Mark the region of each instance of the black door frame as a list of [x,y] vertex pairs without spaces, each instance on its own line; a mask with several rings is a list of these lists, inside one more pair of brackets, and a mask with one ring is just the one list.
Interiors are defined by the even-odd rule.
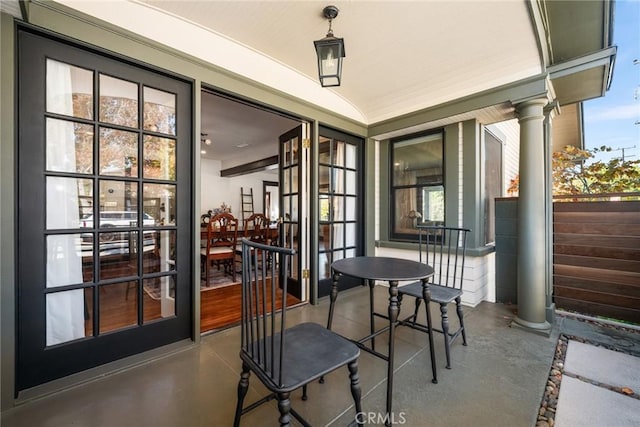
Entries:
[[[16,316],[17,357],[15,393],[49,381],[185,339],[194,339],[192,290],[193,274],[190,261],[193,257],[193,201],[191,187],[193,120],[193,81],[152,67],[65,39],[23,24],[16,27],[18,54],[18,109],[16,229],[17,281]],[[178,226],[153,227],[158,230],[177,230],[177,269],[171,273],[176,279],[176,304],[174,317],[100,335],[94,326],[92,336],[46,347],[46,293],[52,290],[45,288],[46,268],[46,235],[72,233],[79,233],[78,229],[47,231],[45,224],[46,201],[45,178],[45,66],[46,57],[99,72],[98,70],[176,93],[178,124],[176,135],[177,140],[176,215]],[[93,282],[51,289],[58,290],[93,287],[96,292],[99,288],[95,274]],[[89,177],[95,180],[98,176],[95,170]]]
[[[318,130],[320,136],[341,140],[356,146],[356,176],[357,178],[356,189],[357,200],[356,205],[356,218],[359,219],[356,223],[356,256],[364,255],[364,216],[365,196],[364,187],[365,165],[365,147],[363,138],[352,135],[326,126],[320,125]],[[319,240],[320,214],[318,206],[318,211],[314,216],[318,225],[314,243],[316,247],[312,251],[315,255],[312,260],[312,267],[315,271],[319,271]],[[357,279],[346,276],[340,276],[339,281],[339,288],[342,290],[353,288],[364,284],[362,279]],[[320,298],[329,295],[332,283],[332,278],[326,279],[318,279],[317,298]],[[319,195],[319,182],[314,182],[314,194]],[[319,166],[319,159],[315,159],[315,163]]]

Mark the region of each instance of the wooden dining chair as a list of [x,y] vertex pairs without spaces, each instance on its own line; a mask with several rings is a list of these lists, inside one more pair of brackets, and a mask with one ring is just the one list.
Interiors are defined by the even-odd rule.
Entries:
[[[280,426],[289,426],[292,416],[304,426],[310,425],[291,406],[291,393],[296,390],[346,365],[349,371],[351,393],[355,404],[354,420],[358,421],[357,414],[361,413],[361,394],[357,363],[360,351],[354,343],[316,323],[300,323],[287,328],[287,303],[288,273],[295,250],[252,242],[244,238],[242,242],[242,308],[240,357],[242,361],[242,370],[238,386],[234,426],[239,426],[241,415],[272,399],[277,399],[278,403]],[[249,386],[249,378],[252,371],[271,393],[267,396],[246,407],[242,406]],[[259,268],[258,265],[266,265],[267,256],[274,259],[269,268]]]
[[[255,242],[270,245],[271,243],[269,231],[269,220],[264,214],[258,213],[254,213],[244,220],[243,233],[245,238],[253,242]],[[240,257],[242,249],[242,245],[239,241],[236,247],[236,252]],[[267,259],[268,266],[271,259]]]
[[231,273],[234,283],[236,279],[235,259],[236,255],[235,251],[237,242],[238,226],[238,221],[232,214],[226,213],[221,213],[212,217],[208,223],[206,245],[201,250],[201,259],[205,267],[205,281],[208,281],[211,262],[222,263],[226,273]]
[[[464,228],[437,226],[426,226],[418,225],[419,233],[419,260],[426,263],[434,268],[434,275],[429,279],[430,301],[438,303],[440,307],[442,329],[432,328],[432,330],[443,334],[446,354],[446,368],[451,369],[450,354],[450,345],[458,336],[462,335],[463,345],[467,344],[461,301],[465,261],[467,235],[471,230]],[[401,324],[427,332],[427,325],[417,323],[419,308],[423,300],[422,283],[416,282],[398,288],[398,296],[401,302],[403,296],[410,296],[415,298],[415,310],[411,316],[401,321]],[[451,332],[448,313],[448,304],[455,302],[459,324],[455,331]],[[426,303],[424,308],[428,309]]]
[[265,215],[260,213],[255,213],[246,219],[245,218],[244,227],[244,237],[252,241],[265,244],[269,244],[269,221]]

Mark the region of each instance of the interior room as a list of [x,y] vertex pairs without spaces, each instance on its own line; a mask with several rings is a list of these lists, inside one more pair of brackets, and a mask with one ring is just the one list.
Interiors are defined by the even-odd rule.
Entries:
[[[248,234],[244,222],[253,214],[264,214],[268,221],[270,232],[269,242],[277,245],[281,212],[279,186],[279,136],[300,125],[301,121],[281,113],[212,91],[202,91],[201,140],[201,186],[199,219],[201,226],[201,246],[206,254],[207,224],[217,213],[230,213],[238,222],[236,245],[240,245],[240,239]],[[233,325],[240,320],[240,254],[237,250],[231,267],[225,268],[224,263],[213,260],[207,276],[205,270],[206,260],[202,259],[201,286],[201,332],[208,332]],[[236,269],[235,279],[231,269]]]

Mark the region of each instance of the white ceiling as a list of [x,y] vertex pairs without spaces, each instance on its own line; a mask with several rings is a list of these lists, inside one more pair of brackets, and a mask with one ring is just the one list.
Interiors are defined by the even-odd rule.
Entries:
[[[521,0],[485,1],[282,1],[100,0],[58,0],[63,4],[194,56],[228,70],[368,125],[538,74],[542,66],[526,2]],[[275,154],[278,134],[290,124],[268,114],[261,118],[245,110],[251,117],[233,111],[238,106],[227,101],[213,105],[216,97],[204,96],[202,102],[202,131],[218,145],[215,150],[205,147],[206,156],[223,160],[223,167],[234,166],[251,154],[253,160]],[[313,41],[326,36],[329,22],[322,16],[322,9],[331,3],[341,10],[333,23],[334,35],[344,38],[346,54],[341,87],[323,89],[318,83],[317,64]],[[251,149],[240,150],[235,146],[245,140]],[[262,123],[262,136],[255,133],[257,123]],[[257,143],[271,140],[271,148]]]
[[[219,67],[368,125],[539,74],[543,69],[528,4],[526,0],[453,0],[375,1],[365,0],[291,1],[269,0],[256,1],[180,0],[57,0],[61,4],[178,50]],[[225,161],[223,168],[240,164],[250,154],[253,160],[275,154],[278,135],[297,124],[290,120],[210,95],[202,95],[202,130],[214,143],[206,155]],[[334,34],[345,39],[346,57],[344,62],[342,86],[334,88],[322,88],[318,83],[316,59],[313,41],[325,37],[329,23],[322,15],[322,9],[331,3],[341,9],[333,24]],[[486,119],[487,123],[501,119],[509,105],[469,113]],[[2,9],[19,17],[18,1],[2,0]],[[562,4],[570,15],[587,7],[571,8],[571,2],[552,2],[548,7]],[[597,16],[603,6],[594,3],[589,12]],[[572,28],[572,34],[583,34],[584,28]],[[250,144],[243,150],[236,146],[244,143]],[[584,51],[597,49],[591,43]],[[575,25],[584,20],[576,18]]]
[[203,1],[139,0],[143,4],[202,27],[264,55],[306,77],[309,82],[318,88],[317,65],[313,41],[325,37],[329,23],[322,15],[322,9],[329,4],[335,4],[341,11],[333,23],[335,36],[344,38],[346,55],[344,61],[342,86],[323,91],[333,92],[353,106],[363,116],[354,118],[369,124],[431,106],[540,73],[542,69],[526,2],[521,0],[485,1]]

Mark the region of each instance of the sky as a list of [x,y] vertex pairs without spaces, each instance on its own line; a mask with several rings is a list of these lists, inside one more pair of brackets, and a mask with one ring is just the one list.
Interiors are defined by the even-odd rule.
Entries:
[[610,88],[603,97],[584,102],[584,134],[585,148],[590,149],[604,145],[608,146],[616,150],[609,153],[600,154],[594,159],[606,161],[615,157],[622,157],[624,147],[624,155],[626,160],[640,160],[640,0],[619,0],[615,2],[614,17],[613,44],[617,46],[617,51],[612,80]]

